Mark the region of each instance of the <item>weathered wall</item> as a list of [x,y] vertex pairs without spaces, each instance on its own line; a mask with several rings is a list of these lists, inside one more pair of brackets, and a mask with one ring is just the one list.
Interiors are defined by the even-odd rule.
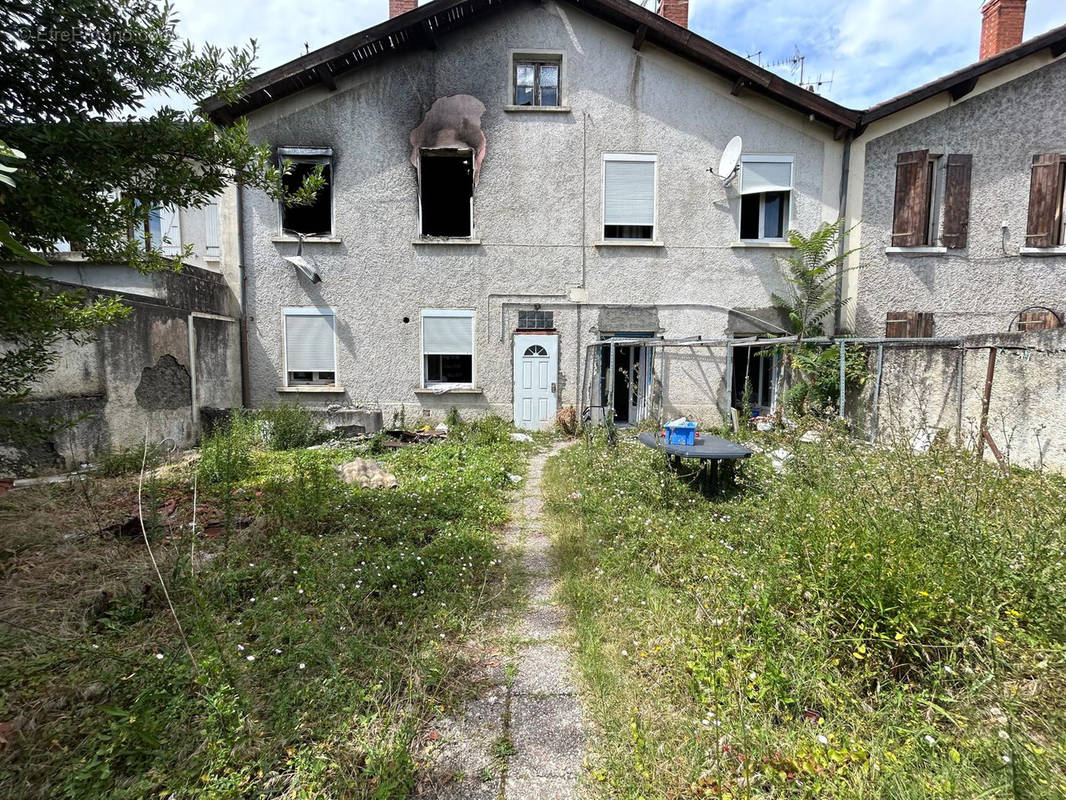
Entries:
[[[194,445],[199,434],[202,409],[227,409],[240,405],[239,339],[234,300],[219,274],[187,266],[181,273],[164,273],[142,276],[122,266],[104,266],[94,275],[92,266],[79,265],[87,284],[103,284],[110,278],[127,292],[111,292],[134,310],[127,320],[103,329],[95,342],[81,346],[63,342],[55,368],[34,386],[30,397],[19,406],[21,415],[72,419],[84,413],[88,417],[55,435],[51,441],[26,449],[2,447],[4,459],[16,461],[18,474],[75,467],[94,458],[99,451],[140,445],[147,429],[149,440],[180,448]],[[99,288],[87,288],[88,298],[110,294]],[[69,290],[82,287],[56,282],[57,288]],[[58,268],[55,273],[71,278],[74,274]],[[45,267],[31,271],[47,275]]]
[[[302,255],[316,265],[323,282],[311,285],[281,259],[296,252],[296,242],[280,240],[278,208],[261,192],[243,193],[252,401],[260,405],[295,396],[314,405],[381,404],[387,423],[402,406],[408,417],[443,414],[450,407],[512,415],[512,340],[518,308],[552,308],[560,336],[560,405],[577,404],[587,345],[598,335],[601,306],[656,306],[663,336],[724,336],[728,320],[721,307],[769,308],[771,294],[784,289],[775,248],[738,246],[738,192],[708,173],[730,136],[742,134],[747,152],[795,155],[794,226],[806,231],[837,217],[841,150],[828,128],[754,95],[731,96],[729,83],[647,44],[637,52],[631,36],[572,7],[550,1],[516,6],[441,39],[439,49],[404,55],[338,79],[338,90],[312,89],[255,113],[250,120],[252,136],[273,145],[331,146],[334,152],[335,242],[304,242]],[[480,244],[419,244],[417,181],[408,138],[436,97],[471,93],[487,106],[482,122],[488,145],[476,193],[475,225]],[[602,246],[601,163],[604,152],[646,152],[659,154],[659,246]],[[282,307],[319,304],[336,309],[340,393],[278,394],[282,383]],[[434,395],[416,391],[420,380],[419,311],[430,307],[475,309],[476,381],[482,393]],[[564,112],[508,111],[508,79],[513,51],[561,51]],[[669,357],[668,408],[704,416],[719,415],[716,393],[722,382],[703,364],[680,352]],[[642,320],[610,332],[644,332]]]
[[[977,440],[990,345],[998,348],[987,427],[1004,456],[1014,465],[1066,471],[1066,339],[1066,331],[1060,330],[1037,333],[964,336],[959,345],[909,347],[895,346],[885,348],[876,426],[877,441],[902,441],[921,446],[941,432],[950,440],[972,447]],[[874,386],[872,381],[864,390],[853,419],[869,439],[874,427],[872,398]],[[870,349],[871,372],[876,374],[876,347]],[[986,458],[993,459],[991,451],[986,448]]]
[[[937,336],[950,336],[986,332],[1006,332],[1015,315],[1029,305],[1045,305],[1066,313],[1066,253],[1042,257],[1019,255],[1025,241],[1032,155],[1066,151],[1066,58],[1050,64],[897,129],[866,141],[862,191],[862,268],[855,277],[858,286],[856,324],[859,335],[884,335],[886,311],[933,311]],[[972,187],[967,248],[918,257],[884,252],[891,242],[896,156],[901,152],[927,148],[936,154],[968,153],[973,155]]]

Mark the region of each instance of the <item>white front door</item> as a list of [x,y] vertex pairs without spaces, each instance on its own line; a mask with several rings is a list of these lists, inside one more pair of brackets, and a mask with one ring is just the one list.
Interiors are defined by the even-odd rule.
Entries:
[[517,427],[530,430],[544,430],[553,424],[557,409],[558,339],[557,335],[515,335],[514,340],[514,422]]

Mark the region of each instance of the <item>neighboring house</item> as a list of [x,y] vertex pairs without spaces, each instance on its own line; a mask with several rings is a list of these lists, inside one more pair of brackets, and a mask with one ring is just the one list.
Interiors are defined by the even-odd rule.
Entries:
[[857,139],[851,144],[848,210],[852,225],[862,222],[856,232],[864,268],[846,277],[853,305],[844,324],[865,336],[954,336],[1060,326],[1066,309],[1066,218],[1063,214],[1066,170],[1066,28],[1059,28],[1020,45],[1025,0],[994,0],[986,4],[980,62],[864,111]]
[[[770,406],[773,360],[742,352],[728,365],[723,348],[654,349],[640,345],[644,338],[719,337],[781,333],[784,327],[770,297],[786,289],[777,259],[788,252],[784,236],[790,227],[806,231],[839,217],[844,141],[859,115],[771,74],[686,30],[687,3],[665,0],[662,17],[626,0],[507,2],[436,0],[252,80],[242,101],[212,107],[220,121],[246,115],[251,135],[293,163],[292,184],[319,166],[330,185],[315,208],[285,208],[256,190],[241,193],[251,398],[256,405],[294,398],[324,407],[380,404],[387,423],[402,411],[408,421],[448,412],[496,412],[528,428],[552,424],[558,405],[605,406],[609,352],[588,347],[607,336],[630,342],[615,349],[614,419],[621,424],[664,413],[719,420],[730,403],[725,387],[740,388],[749,369],[761,405]],[[731,137],[745,140],[741,167],[729,182],[712,173]]]

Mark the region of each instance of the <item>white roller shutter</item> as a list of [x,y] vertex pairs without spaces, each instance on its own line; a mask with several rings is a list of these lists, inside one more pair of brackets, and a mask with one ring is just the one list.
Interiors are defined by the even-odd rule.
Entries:
[[779,160],[769,161],[750,160],[746,159],[742,162],[741,185],[741,194],[749,194],[778,191],[789,191],[792,187],[792,162]]
[[422,320],[423,326],[423,352],[428,355],[473,355],[473,318],[471,312],[449,313],[424,312]]
[[305,371],[320,372],[335,372],[335,350],[334,339],[335,319],[332,313],[313,310],[292,310],[285,313],[285,333],[286,367],[289,372]]
[[651,160],[636,160],[632,161],[608,159],[604,161],[604,225],[637,226],[655,226],[655,162]]
[[212,202],[204,207],[205,225],[205,253],[206,257],[213,258],[218,257],[220,253],[221,232],[220,231],[220,210],[218,202]]

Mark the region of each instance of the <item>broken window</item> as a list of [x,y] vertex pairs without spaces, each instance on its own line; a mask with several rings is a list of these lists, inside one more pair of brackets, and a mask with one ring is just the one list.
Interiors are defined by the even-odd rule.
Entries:
[[314,174],[320,169],[325,184],[319,191],[311,205],[288,205],[283,199],[280,203],[281,231],[285,233],[306,236],[332,236],[332,148],[288,147],[278,149],[278,156],[283,172],[282,182],[286,196],[291,195],[300,189],[307,176]]
[[473,234],[473,191],[474,183],[473,152],[467,149],[423,149],[420,154],[419,182],[421,235],[455,238],[470,238]]
[[513,104],[519,106],[560,106],[560,73],[561,57],[548,57],[540,56],[534,57],[516,56],[514,64],[514,91]]
[[553,311],[529,310],[519,310],[518,315],[518,330],[554,330]]
[[283,319],[284,351],[287,386],[306,385],[336,385],[335,315],[332,309],[317,307],[292,307],[284,309]]
[[783,240],[790,226],[793,171],[793,160],[791,156],[743,156],[741,162],[741,193],[740,240]]
[[643,240],[652,241],[655,237],[657,156],[645,154],[604,154],[603,198],[603,239],[608,240]]
[[421,312],[422,322],[423,385],[427,387],[438,384],[473,384],[473,330],[474,312],[465,310],[425,310]]

